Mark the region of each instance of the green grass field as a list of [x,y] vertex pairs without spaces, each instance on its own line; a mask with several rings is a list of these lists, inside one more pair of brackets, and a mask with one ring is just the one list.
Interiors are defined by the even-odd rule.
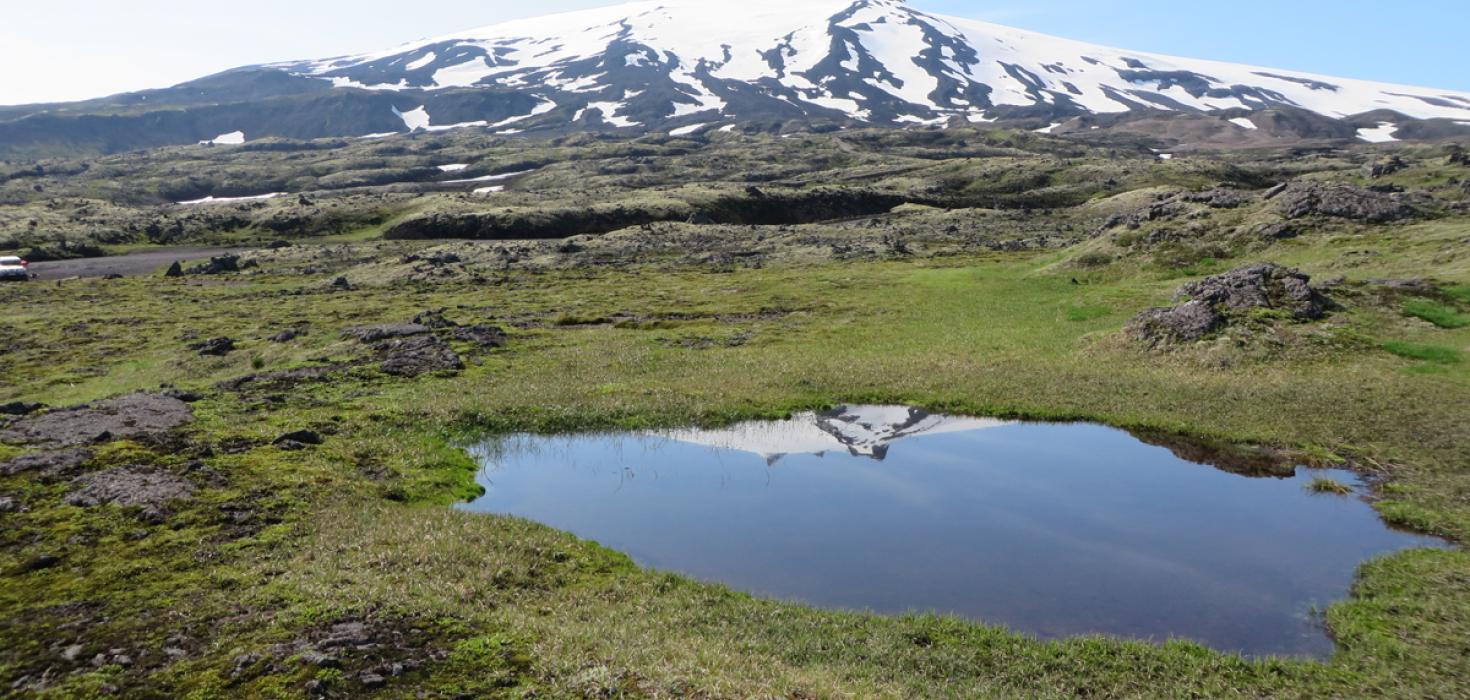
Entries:
[[[64,405],[166,384],[207,391],[182,453],[125,442],[101,451],[100,463],[179,466],[198,455],[224,478],[164,525],[142,525],[124,511],[61,506],[65,486],[6,477],[0,487],[31,506],[6,517],[0,567],[12,581],[0,593],[8,649],[0,654],[0,679],[33,678],[76,638],[86,649],[130,649],[135,666],[107,663],[56,679],[46,694],[74,698],[113,688],[138,696],[299,697],[305,684],[348,697],[368,690],[357,673],[369,663],[411,662],[379,690],[384,696],[597,697],[1463,697],[1470,664],[1463,642],[1470,620],[1470,557],[1460,550],[1411,552],[1364,564],[1353,596],[1324,612],[1340,651],[1328,662],[1245,660],[1180,641],[1161,646],[1097,639],[1042,642],[967,621],[821,611],[770,601],[636,567],[624,556],[529,522],[461,513],[445,506],[472,494],[475,465],[453,444],[484,432],[712,424],[846,402],[908,403],[951,412],[1055,420],[1090,420],[1221,444],[1283,448],[1302,462],[1346,463],[1375,476],[1374,505],[1389,522],[1465,542],[1470,538],[1470,366],[1458,361],[1470,332],[1384,303],[1350,303],[1332,325],[1287,327],[1265,342],[1212,342],[1167,355],[1143,350],[1117,332],[1140,309],[1166,302],[1180,277],[1126,264],[1081,268],[1056,252],[713,271],[700,268],[511,272],[492,284],[451,283],[331,290],[328,277],[274,276],[129,280],[6,287],[4,397]],[[353,355],[339,329],[442,308],[456,321],[496,321],[512,332],[509,347],[477,357],[462,374],[403,380],[360,369],[263,398],[213,390],[219,380]],[[398,643],[320,667],[292,649],[343,621],[363,621]],[[220,449],[235,442],[256,444],[305,425],[330,431],[325,446],[301,452]],[[1326,276],[1338,271],[1329,242],[1285,246],[1271,255]],[[225,358],[200,358],[183,349],[189,338],[236,337],[240,349]],[[1349,275],[1364,280],[1415,264],[1413,248]],[[309,332],[293,344],[268,343],[264,338],[294,324]],[[17,574],[42,553],[62,558],[58,566]],[[1454,264],[1442,266],[1455,282],[1467,279]],[[70,621],[82,632],[53,632]]]

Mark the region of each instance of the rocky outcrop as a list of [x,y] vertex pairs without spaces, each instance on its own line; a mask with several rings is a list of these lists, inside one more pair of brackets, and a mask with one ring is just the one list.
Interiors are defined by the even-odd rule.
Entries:
[[1310,285],[1310,276],[1269,262],[1239,268],[1183,286],[1176,294],[1176,300],[1186,298],[1207,303],[1216,308],[1223,306],[1227,311],[1244,311],[1252,309],[1278,309],[1287,311],[1300,320],[1321,319],[1329,305],[1328,300]]
[[1406,219],[1415,215],[1415,209],[1398,195],[1378,192],[1346,183],[1337,183],[1299,181],[1288,184],[1274,196],[1278,209],[1285,217],[1294,219],[1313,215],[1328,216],[1369,223],[1385,223]]
[[423,374],[439,371],[456,371],[464,369],[464,363],[455,351],[445,342],[436,336],[430,335],[420,335],[389,340],[377,344],[376,348],[383,358],[380,368],[384,373],[407,377],[416,377]]
[[146,520],[161,521],[167,514],[165,508],[171,502],[193,497],[195,487],[167,471],[144,467],[121,467],[85,476],[77,480],[79,488],[65,497],[64,503],[81,507],[93,507],[109,504],[124,507],[136,507],[141,509]]
[[57,451],[32,453],[0,462],[0,476],[12,476],[25,473],[38,473],[44,478],[52,478],[69,475],[79,470],[81,466],[92,459],[93,455],[90,451],[83,449],[70,449]]
[[1199,341],[1252,311],[1266,309],[1280,311],[1299,321],[1323,318],[1332,303],[1311,285],[1308,275],[1275,264],[1265,263],[1243,267],[1182,286],[1174,297],[1180,303],[1172,307],[1150,309],[1136,316],[1127,327],[1127,332],[1134,337],[1154,344]]
[[507,334],[499,327],[487,325],[463,326],[445,316],[447,309],[431,309],[417,314],[411,323],[392,323],[350,328],[342,332],[344,337],[354,339],[371,347],[379,362],[381,371],[397,376],[414,377],[433,372],[463,370],[465,363],[448,341],[456,341],[469,344],[481,350],[503,347],[507,341]]
[[47,447],[71,447],[118,439],[137,438],[161,434],[193,422],[193,413],[187,403],[176,398],[159,394],[138,393],[27,417],[17,421],[0,431],[0,441]]
[[1128,331],[1136,337],[1156,342],[1167,340],[1182,341],[1197,341],[1216,331],[1225,324],[1225,317],[1205,302],[1192,301],[1173,307],[1149,309],[1143,312],[1129,324]]
[[1177,199],[1187,202],[1203,204],[1211,208],[1222,209],[1233,209],[1246,205],[1254,200],[1254,195],[1249,192],[1228,188],[1215,188],[1210,190],[1182,193]]
[[364,343],[374,343],[389,339],[409,337],[426,334],[431,330],[428,326],[417,323],[400,323],[398,324],[381,324],[351,328],[343,330],[343,336]]

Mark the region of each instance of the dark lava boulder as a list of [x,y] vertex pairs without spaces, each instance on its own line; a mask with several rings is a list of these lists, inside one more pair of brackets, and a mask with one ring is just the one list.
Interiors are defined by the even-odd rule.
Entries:
[[412,319],[412,323],[424,326],[433,329],[438,329],[453,328],[459,325],[445,316],[447,309],[441,308],[440,309],[428,310],[419,313]]
[[1270,241],[1283,240],[1295,238],[1301,234],[1294,226],[1284,223],[1275,223],[1260,226],[1254,231],[1258,237]]
[[197,274],[212,275],[236,272],[241,271],[240,256],[232,254],[212,257],[207,263],[187,269],[189,274]]
[[1330,216],[1371,223],[1383,223],[1407,219],[1415,214],[1414,208],[1393,194],[1377,192],[1351,184],[1303,181],[1288,183],[1274,198],[1281,213],[1288,218],[1297,218],[1314,215]]
[[508,342],[508,337],[504,330],[496,326],[484,325],[477,325],[454,328],[449,334],[452,339],[474,344],[482,348],[497,348],[502,347]]
[[1370,179],[1377,179],[1388,176],[1401,171],[1408,167],[1407,163],[1398,155],[1394,155],[1371,164],[1366,167],[1365,172]]
[[1300,321],[1321,319],[1331,307],[1331,302],[1310,284],[1310,278],[1300,272],[1269,263],[1243,267],[1182,286],[1175,295],[1175,300],[1182,302],[1172,307],[1148,309],[1128,323],[1127,332],[1134,337],[1155,344],[1166,342],[1191,342],[1203,339],[1251,311],[1264,309],[1281,311]]
[[23,416],[40,410],[46,407],[44,404],[38,403],[14,401],[2,404],[0,404],[0,415]]
[[220,337],[211,339],[195,344],[189,346],[190,349],[195,351],[201,356],[226,356],[235,350],[235,344],[233,339],[226,337]]
[[323,437],[317,432],[310,430],[300,430],[285,434],[275,439],[272,444],[288,449],[295,448],[299,446],[316,445],[322,445],[324,441]]

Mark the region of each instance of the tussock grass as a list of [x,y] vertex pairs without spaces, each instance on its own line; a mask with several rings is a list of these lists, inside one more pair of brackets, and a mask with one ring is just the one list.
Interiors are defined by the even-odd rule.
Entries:
[[1470,325],[1470,317],[1449,306],[1426,299],[1411,299],[1404,302],[1403,309],[1405,314],[1431,323],[1441,328],[1452,329],[1463,328]]
[[1313,478],[1306,488],[1313,493],[1339,495],[1349,495],[1353,493],[1352,487],[1330,478],[1323,477]]
[[1463,353],[1459,350],[1454,348],[1436,345],[1417,344],[1399,341],[1388,341],[1383,344],[1384,349],[1396,356],[1444,365],[1459,364],[1463,359]]

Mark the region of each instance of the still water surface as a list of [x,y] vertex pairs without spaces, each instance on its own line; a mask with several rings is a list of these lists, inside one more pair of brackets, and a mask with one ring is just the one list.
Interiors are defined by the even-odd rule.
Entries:
[[628,553],[640,563],[761,595],[822,606],[892,613],[927,611],[954,614],[1047,638],[1100,634],[1157,641],[1180,637],[1245,654],[1327,656],[1333,647],[1312,612],[1348,595],[1355,568],[1368,558],[1411,547],[1444,546],[1437,540],[1390,530],[1359,497],[1312,494],[1305,486],[1320,475],[1362,488],[1355,474],[1302,468],[1294,478],[1251,478],[1187,461],[1122,431],[1090,424],[1033,424],[935,415],[903,407],[856,406],[782,421],[745,423],[725,429],[497,438],[475,448],[487,494],[465,508],[530,518]]

